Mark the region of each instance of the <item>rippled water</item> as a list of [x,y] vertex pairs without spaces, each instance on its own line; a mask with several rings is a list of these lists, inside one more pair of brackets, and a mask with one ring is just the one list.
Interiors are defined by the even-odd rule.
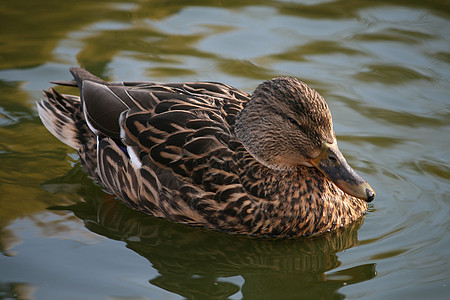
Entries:
[[[0,194],[0,299],[211,299],[236,299],[355,298],[374,299],[427,298],[442,299],[448,297],[450,280],[449,198],[450,186],[450,7],[446,1],[192,1],[68,1],[18,1],[4,0],[0,6]],[[124,207],[92,183],[82,172],[75,153],[48,133],[37,116],[35,102],[51,80],[71,79],[67,67],[81,65],[95,74],[110,80],[196,81],[201,80],[221,81],[250,92],[262,81],[278,75],[288,75],[301,78],[322,94],[330,106],[341,150],[350,162],[375,188],[377,196],[364,220],[348,228],[313,239],[271,241],[237,237],[174,224],[137,213]],[[64,93],[74,90],[61,88]]]

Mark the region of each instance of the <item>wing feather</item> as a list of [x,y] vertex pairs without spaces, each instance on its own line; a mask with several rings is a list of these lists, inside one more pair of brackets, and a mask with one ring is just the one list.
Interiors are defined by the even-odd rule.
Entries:
[[155,204],[159,202],[159,198],[161,186],[156,174],[151,168],[145,165],[138,167],[131,163],[129,159],[111,138],[103,138],[98,144],[97,152],[98,170],[99,176],[104,186],[108,191],[124,200],[126,204],[134,208],[143,207],[148,207],[150,213],[157,213],[158,208]]

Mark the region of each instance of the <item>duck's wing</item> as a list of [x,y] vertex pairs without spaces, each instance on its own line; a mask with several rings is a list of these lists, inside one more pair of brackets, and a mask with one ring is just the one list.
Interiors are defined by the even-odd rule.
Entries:
[[137,151],[137,156],[142,159],[148,155],[153,163],[162,168],[169,168],[178,176],[183,176],[183,180],[200,183],[205,181],[204,175],[198,177],[200,169],[212,168],[214,161],[228,157],[231,159],[234,135],[233,128],[235,117],[248,100],[248,95],[224,84],[206,83],[147,84],[141,85],[127,90],[127,95],[135,100],[136,105],[125,112],[121,115],[119,125],[121,138],[124,143]]
[[[98,172],[104,186],[127,202],[131,206],[141,209],[147,206],[148,212],[171,219],[178,215],[181,218],[192,219],[185,222],[204,224],[218,221],[217,213],[224,211],[231,202],[240,201],[240,205],[249,198],[247,194],[241,187],[235,159],[235,149],[241,145],[234,139],[233,128],[235,117],[249,99],[249,95],[225,84],[205,82],[162,84],[151,82],[127,83],[106,83],[93,79],[77,80],[83,105],[85,118],[91,128],[100,138],[98,154]],[[178,194],[174,194],[171,188],[178,189]],[[205,221],[208,215],[210,211],[210,221]],[[172,202],[166,203],[168,198],[172,198]],[[230,208],[231,215],[237,213]],[[159,188],[159,194],[167,197],[156,196]],[[82,77],[76,72],[75,78]],[[195,212],[203,211],[200,215]]]
[[[182,90],[181,86],[174,87],[158,86],[157,89],[170,89],[170,91],[164,90],[152,91],[151,95],[157,99],[157,103],[151,111],[137,108],[130,109],[121,119],[122,138],[127,145],[133,146],[139,149],[139,157],[149,156],[153,162],[162,168],[170,168],[176,175],[183,176],[185,180],[199,183],[205,179],[196,179],[195,170],[199,170],[202,164],[212,164],[212,160],[215,156],[223,158],[231,155],[233,136],[232,127],[236,113],[242,108],[242,101],[232,97],[226,98],[221,94],[221,98],[199,94],[197,89],[191,94],[173,92]],[[194,91],[193,87],[201,86],[203,89],[207,84],[199,84],[184,84],[182,88],[185,92],[187,87]],[[212,165],[205,165],[204,169]]]
[[119,120],[122,113],[126,112],[128,117],[139,113],[149,118],[170,111],[192,111],[201,116],[202,110],[209,115],[216,115],[215,121],[221,123],[225,126],[231,127],[237,114],[249,99],[249,94],[222,83],[209,82],[173,83],[165,84],[154,82],[106,82],[81,68],[70,68],[76,81],[57,81],[53,83],[79,87],[86,120],[91,128],[95,133],[119,139],[121,130]]

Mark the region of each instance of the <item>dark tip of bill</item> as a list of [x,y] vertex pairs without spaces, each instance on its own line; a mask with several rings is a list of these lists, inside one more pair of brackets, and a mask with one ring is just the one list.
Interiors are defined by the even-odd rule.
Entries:
[[367,198],[366,202],[372,202],[375,197],[375,192],[374,194],[373,190],[367,188],[366,190],[366,194]]

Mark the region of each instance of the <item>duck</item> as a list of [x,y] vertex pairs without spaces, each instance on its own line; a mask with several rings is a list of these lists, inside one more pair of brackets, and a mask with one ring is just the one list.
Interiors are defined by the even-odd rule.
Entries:
[[349,165],[338,147],[330,111],[323,97],[301,80],[291,77],[277,77],[263,82],[250,94],[226,84],[215,82],[162,83],[149,81],[129,82],[107,82],[79,67],[71,67],[73,80],[53,81],[57,85],[77,87],[80,95],[62,94],[53,88],[43,92],[45,97],[37,103],[40,118],[45,126],[56,138],[77,151],[81,164],[88,175],[106,191],[129,207],[143,213],[175,222],[228,233],[259,237],[279,238],[315,236],[341,228],[363,217],[375,195],[373,188]]

